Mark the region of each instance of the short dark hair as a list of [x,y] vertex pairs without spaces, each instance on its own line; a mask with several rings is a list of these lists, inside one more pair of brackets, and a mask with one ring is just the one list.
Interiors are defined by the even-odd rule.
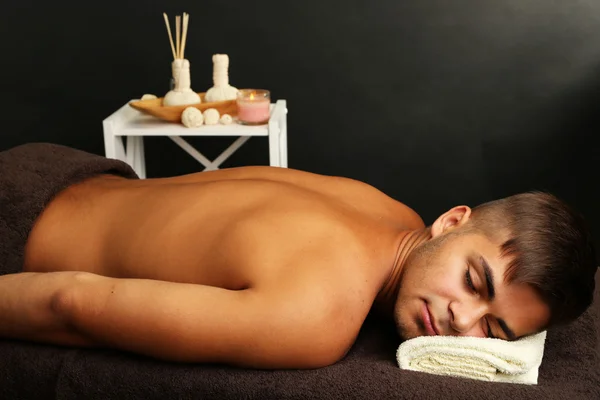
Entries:
[[504,276],[506,283],[523,283],[532,286],[541,298],[550,308],[550,320],[547,327],[568,323],[579,317],[592,303],[595,284],[595,274],[598,269],[594,245],[590,233],[582,215],[563,201],[550,193],[542,192],[528,192],[485,203],[473,208],[473,222],[475,229],[479,229],[489,236],[498,238],[502,237],[501,251],[503,256],[510,258],[509,264]]

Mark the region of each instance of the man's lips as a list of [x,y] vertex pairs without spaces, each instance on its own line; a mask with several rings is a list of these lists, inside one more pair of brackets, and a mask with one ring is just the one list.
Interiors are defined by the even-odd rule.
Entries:
[[439,335],[438,331],[436,329],[430,312],[428,307],[426,303],[424,301],[423,306],[423,319],[426,330],[428,334],[432,336]]

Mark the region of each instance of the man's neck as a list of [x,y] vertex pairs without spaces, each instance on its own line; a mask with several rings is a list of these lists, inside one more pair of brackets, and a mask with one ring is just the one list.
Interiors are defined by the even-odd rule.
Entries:
[[422,228],[424,229],[403,232],[399,238],[399,244],[396,252],[396,256],[394,262],[391,266],[389,274],[375,300],[373,307],[375,311],[385,317],[393,317],[393,312],[400,285],[400,279],[405,263],[409,256],[416,247],[431,238],[430,228]]

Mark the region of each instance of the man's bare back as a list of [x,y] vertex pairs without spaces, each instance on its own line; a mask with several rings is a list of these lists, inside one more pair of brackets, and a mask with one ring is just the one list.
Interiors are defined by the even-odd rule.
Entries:
[[[409,208],[368,185],[350,179],[317,175],[294,170],[265,167],[246,167],[158,179],[130,180],[107,175],[89,179],[62,192],[46,209],[33,228],[26,247],[25,272],[56,272],[57,285],[76,289],[59,290],[52,300],[52,308],[69,316],[63,333],[55,331],[40,339],[61,344],[106,345],[171,360],[192,361],[215,361],[255,367],[316,367],[330,364],[341,358],[352,345],[365,318],[397,260],[403,233],[425,227],[420,217]],[[70,280],[70,286],[57,280]],[[74,275],[72,271],[91,272]]]

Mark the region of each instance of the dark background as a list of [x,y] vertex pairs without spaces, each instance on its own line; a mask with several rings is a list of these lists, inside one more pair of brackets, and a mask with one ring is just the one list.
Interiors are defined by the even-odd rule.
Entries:
[[[550,190],[583,211],[596,235],[600,234],[598,142],[600,123],[600,1],[530,0],[416,0],[190,1],[3,1],[0,10],[0,113],[0,151],[25,142],[42,141],[67,145],[103,155],[102,120],[130,100],[149,92],[162,96],[169,90],[171,52],[161,12],[169,13],[173,30],[175,14],[190,13],[186,56],[191,62],[192,89],[203,92],[212,85],[212,53],[224,53],[230,55],[230,83],[238,88],[255,87],[271,89],[273,98],[288,100],[289,167],[364,180],[420,212],[427,224],[452,205],[477,203],[531,189]],[[196,172],[202,166],[166,138],[145,138],[148,177]],[[252,138],[223,166],[268,165],[268,144],[266,138]],[[190,141],[211,158],[219,154],[234,138],[195,138]]]

